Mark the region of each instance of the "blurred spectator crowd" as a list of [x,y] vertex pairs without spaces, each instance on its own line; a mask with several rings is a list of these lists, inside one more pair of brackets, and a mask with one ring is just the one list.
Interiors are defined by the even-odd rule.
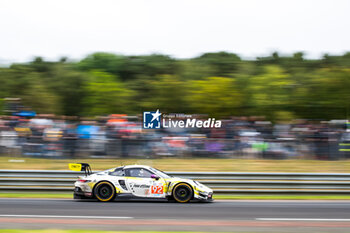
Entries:
[[142,119],[138,116],[130,116],[118,114],[113,114],[107,117],[101,117],[95,120],[79,119],[72,117],[59,117],[52,115],[39,115],[33,118],[14,116],[1,116],[0,121],[0,156],[18,155],[36,157],[68,158],[85,157],[113,157],[148,158],[171,157],[206,157],[229,158],[253,158],[280,159],[297,158],[335,160],[350,157],[350,133],[347,129],[347,120],[322,121],[316,120],[295,120],[291,122],[272,123],[261,117],[232,117],[223,121],[222,128],[196,129],[171,128],[154,130],[142,129]]

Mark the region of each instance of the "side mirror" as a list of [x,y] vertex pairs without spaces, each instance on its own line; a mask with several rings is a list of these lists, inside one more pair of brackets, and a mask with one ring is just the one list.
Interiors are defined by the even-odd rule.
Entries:
[[159,176],[158,176],[154,174],[152,174],[151,177],[152,179],[159,180]]

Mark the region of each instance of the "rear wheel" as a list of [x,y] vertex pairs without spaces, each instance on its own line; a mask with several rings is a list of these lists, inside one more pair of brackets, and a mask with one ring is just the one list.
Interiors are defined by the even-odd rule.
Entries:
[[94,194],[96,198],[100,201],[109,201],[113,200],[113,199],[115,195],[115,189],[111,183],[107,182],[101,182],[97,184],[94,190]]
[[173,198],[178,202],[183,203],[188,202],[192,199],[193,195],[193,191],[190,185],[183,183],[181,183],[174,187],[173,192]]

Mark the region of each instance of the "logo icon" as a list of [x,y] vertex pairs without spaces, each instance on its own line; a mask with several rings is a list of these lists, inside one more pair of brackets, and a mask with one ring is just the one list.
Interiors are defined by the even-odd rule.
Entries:
[[143,112],[143,128],[146,129],[159,129],[161,126],[161,114],[158,109],[156,112]]

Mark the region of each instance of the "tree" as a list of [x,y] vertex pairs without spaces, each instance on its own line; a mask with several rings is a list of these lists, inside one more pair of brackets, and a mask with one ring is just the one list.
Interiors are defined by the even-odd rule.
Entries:
[[122,82],[118,81],[118,78],[110,74],[104,72],[98,71],[94,71],[90,73],[90,79],[85,87],[88,94],[84,99],[85,107],[85,114],[93,116],[98,115],[103,115],[115,113],[130,113],[129,109],[131,105],[129,101],[132,95],[132,91],[126,88]]
[[61,64],[57,64],[54,69],[50,72],[49,77],[46,77],[46,81],[51,91],[57,95],[60,99],[61,106],[62,110],[61,109],[62,114],[67,115],[74,116],[78,116],[82,115],[85,107],[84,104],[84,98],[89,95],[85,87],[89,79],[89,75],[86,73],[76,71],[72,69],[69,65]]
[[206,53],[197,58],[193,59],[196,61],[202,64],[208,65],[212,67],[213,71],[213,73],[207,75],[220,76],[227,77],[231,76],[231,74],[237,71],[241,60],[239,56],[235,54],[231,53],[223,52],[219,52],[215,53]]
[[184,112],[188,111],[186,99],[186,83],[182,81],[179,77],[171,75],[163,75],[158,77],[150,82],[150,88],[148,96],[142,101],[141,106],[144,109],[160,109],[163,111],[171,113],[180,112]]
[[123,56],[110,53],[98,52],[99,53],[94,53],[88,56],[79,62],[77,63],[77,67],[81,70],[87,71],[96,70],[100,70],[104,72],[110,73],[115,75],[119,75],[121,71],[125,66],[126,62],[126,58]]
[[251,101],[255,110],[255,114],[260,115],[266,115],[272,117],[276,112],[290,110],[289,108],[291,104],[291,97],[294,90],[294,83],[288,74],[284,72],[284,70],[277,66],[266,66],[263,74],[251,77],[249,81],[249,85],[248,89],[251,94],[252,101]]
[[231,78],[219,77],[210,77],[202,80],[198,80],[188,81],[186,85],[188,94],[186,98],[189,106],[194,113],[208,114],[214,116],[220,117],[225,116],[230,116],[234,114],[240,114],[237,111],[238,107],[240,107],[242,100],[242,95],[238,89],[235,80]]
[[57,95],[49,90],[49,88],[44,81],[41,73],[36,72],[31,68],[27,66],[19,65],[15,65],[8,69],[2,69],[0,72],[0,82],[2,83],[0,86],[0,98],[12,97],[13,98],[21,98],[23,103],[25,107],[31,108],[36,111],[40,113],[52,113],[61,114],[61,107],[59,99]]
[[330,119],[339,118],[343,119],[350,116],[349,108],[350,98],[349,90],[350,86],[350,69],[338,68],[325,68],[323,69],[319,69],[315,72],[303,75],[304,79],[303,85],[299,87],[295,98],[296,100],[295,105],[300,116],[308,118],[321,119]]

